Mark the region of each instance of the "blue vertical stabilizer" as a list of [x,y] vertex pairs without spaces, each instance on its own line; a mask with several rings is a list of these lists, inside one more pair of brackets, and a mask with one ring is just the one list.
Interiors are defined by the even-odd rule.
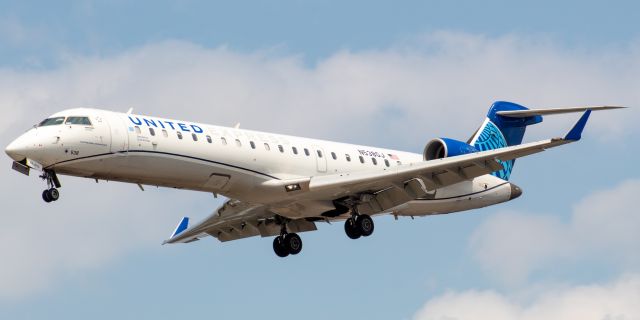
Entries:
[[[527,126],[542,122],[542,116],[536,115],[527,117],[515,118],[498,115],[497,112],[502,111],[529,110],[525,107],[511,102],[501,101],[497,101],[492,104],[485,120],[481,126],[471,138],[469,144],[481,151],[491,150],[521,144],[524,136],[525,132]],[[509,179],[515,160],[501,161],[504,169],[495,172],[492,174],[505,180]]]

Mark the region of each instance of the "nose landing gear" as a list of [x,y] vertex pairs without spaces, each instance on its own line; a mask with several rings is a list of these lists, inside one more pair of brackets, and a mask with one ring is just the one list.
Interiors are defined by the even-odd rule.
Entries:
[[41,178],[46,181],[48,188],[43,191],[42,196],[43,200],[48,203],[53,201],[57,201],[60,195],[57,189],[61,187],[61,185],[54,171],[45,169],[40,177]]
[[55,188],[51,188],[43,191],[42,196],[43,200],[48,203],[53,201],[57,201],[59,198],[59,191]]

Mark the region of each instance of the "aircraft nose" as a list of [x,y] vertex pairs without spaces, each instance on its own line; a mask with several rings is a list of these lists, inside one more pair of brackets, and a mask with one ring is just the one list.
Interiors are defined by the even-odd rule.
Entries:
[[26,159],[25,153],[26,155],[27,148],[26,143],[25,145],[20,137],[9,144],[5,149],[5,153],[11,158],[15,161],[22,161],[25,157]]
[[513,199],[517,198],[522,195],[522,189],[516,185],[510,182],[511,192],[509,200],[513,200]]

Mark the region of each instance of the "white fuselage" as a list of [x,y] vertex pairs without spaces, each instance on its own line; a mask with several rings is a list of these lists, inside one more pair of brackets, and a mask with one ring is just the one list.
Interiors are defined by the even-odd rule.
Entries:
[[[82,177],[210,192],[250,203],[276,204],[293,196],[281,188],[271,187],[272,181],[304,179],[309,177],[369,170],[392,170],[395,166],[424,161],[421,154],[239,129],[93,109],[69,109],[51,116],[58,117],[80,116],[89,117],[91,124],[64,124],[36,127],[29,130],[7,147],[7,152],[16,162],[28,158],[57,173]],[[486,206],[506,201],[513,197],[509,182],[490,175],[486,175],[437,190],[430,196],[408,202],[391,210],[396,215],[422,215],[453,212]],[[305,216],[316,216],[332,207],[331,201],[340,195],[339,191],[322,194],[314,193],[312,197],[301,199],[309,204],[307,210],[292,212],[290,218]]]

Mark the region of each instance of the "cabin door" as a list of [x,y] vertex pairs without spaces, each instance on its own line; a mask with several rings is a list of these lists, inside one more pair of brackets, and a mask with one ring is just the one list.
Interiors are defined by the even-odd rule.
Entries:
[[315,148],[314,146],[314,151],[316,159],[317,165],[317,171],[323,173],[327,171],[327,156],[322,148],[316,146]]

